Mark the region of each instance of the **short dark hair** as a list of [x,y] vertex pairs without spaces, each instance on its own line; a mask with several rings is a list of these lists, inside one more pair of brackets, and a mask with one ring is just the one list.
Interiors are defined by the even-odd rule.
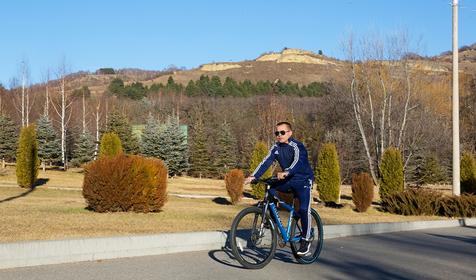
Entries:
[[290,123],[289,122],[285,122],[286,121],[282,122],[278,122],[276,125],[276,126],[285,125],[287,126],[289,130],[292,130],[292,127]]

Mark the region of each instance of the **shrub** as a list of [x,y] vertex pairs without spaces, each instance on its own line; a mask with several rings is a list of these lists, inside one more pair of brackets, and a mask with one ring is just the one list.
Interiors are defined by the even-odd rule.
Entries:
[[[258,141],[255,146],[251,156],[250,164],[250,168],[249,170],[251,174],[256,168],[263,160],[267,155],[269,151],[268,150],[267,146],[264,142],[260,141]],[[253,184],[251,185],[252,189],[252,195],[257,198],[260,199],[264,198],[265,190],[265,186],[262,182],[258,184]],[[267,178],[272,176],[272,170],[270,167],[262,176],[263,178]]]
[[29,188],[33,188],[37,179],[38,173],[39,162],[38,155],[38,146],[36,136],[36,130],[34,125],[30,125],[22,129],[20,134],[19,143],[17,150],[16,163],[16,170],[17,182],[20,187]]
[[460,196],[443,196],[441,193],[425,189],[416,188],[418,189],[410,189],[403,192],[391,194],[386,196],[382,199],[382,209],[391,213],[407,215],[437,215],[451,217],[476,217],[476,195],[464,194]]
[[440,210],[440,206],[439,202],[442,194],[431,190],[419,188],[413,188],[402,192],[392,193],[382,197],[382,209],[390,213],[408,215],[437,215]]
[[352,174],[352,199],[355,205],[358,212],[366,212],[371,205],[373,198],[374,194],[374,190],[372,178],[370,177],[368,173],[362,173],[358,174]]
[[244,174],[242,170],[236,169],[231,169],[225,176],[225,182],[226,188],[231,200],[232,204],[235,204],[240,201],[243,195]]
[[381,177],[380,182],[380,187],[379,191],[381,198],[387,195],[403,191],[404,189],[404,178],[402,158],[399,150],[395,148],[388,148],[384,153],[382,157],[382,161],[380,167],[380,173]]
[[87,202],[88,208],[98,212],[134,211],[135,212],[157,212],[162,208],[166,201],[167,170],[163,162],[159,159],[147,158],[131,155],[120,154],[114,157],[103,157],[86,165],[83,186],[83,195]]
[[467,152],[462,154],[461,161],[461,171],[460,175],[461,187],[461,192],[464,193],[469,193],[476,194],[476,165],[475,160],[472,154]]
[[331,143],[325,143],[322,147],[319,153],[318,158],[318,163],[316,172],[317,174],[316,178],[317,190],[318,190],[320,199],[327,203],[332,202],[337,202],[339,198],[340,192],[340,184],[341,180],[340,175],[340,170],[337,152],[335,145]]
[[123,150],[121,141],[119,137],[116,133],[112,132],[110,132],[102,135],[100,143],[99,152],[99,157],[111,156],[115,156],[123,153]]
[[439,214],[443,216],[452,217],[476,217],[476,195],[463,194],[460,196],[453,196],[443,197],[440,201],[440,210]]

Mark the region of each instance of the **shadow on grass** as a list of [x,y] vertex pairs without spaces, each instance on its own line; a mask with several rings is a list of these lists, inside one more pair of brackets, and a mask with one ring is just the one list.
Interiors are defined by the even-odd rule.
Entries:
[[49,178],[40,178],[35,182],[35,186],[34,186],[35,188],[39,186],[45,185],[49,180]]
[[214,198],[212,201],[218,204],[223,205],[231,205],[232,203],[225,198],[221,197],[216,197],[218,198]]
[[24,192],[18,195],[10,197],[0,200],[0,203],[2,203],[14,200],[19,198],[24,197],[28,195],[34,191],[36,190],[36,185],[31,188],[28,189]]

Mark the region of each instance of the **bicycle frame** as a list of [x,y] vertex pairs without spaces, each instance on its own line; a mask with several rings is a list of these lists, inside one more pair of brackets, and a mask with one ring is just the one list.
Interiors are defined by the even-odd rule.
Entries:
[[[263,213],[262,217],[265,217],[267,211],[270,209],[270,213],[277,225],[282,239],[284,243],[291,242],[296,242],[300,240],[300,237],[290,237],[291,229],[291,221],[294,215],[295,211],[293,205],[290,205],[278,199],[281,206],[290,213],[288,219],[287,228],[285,228],[282,222],[278,212],[276,204],[268,199],[269,194],[268,191],[271,185],[267,185],[266,189],[265,198],[264,197],[265,204],[263,208]],[[264,224],[262,220],[260,231],[261,232]]]

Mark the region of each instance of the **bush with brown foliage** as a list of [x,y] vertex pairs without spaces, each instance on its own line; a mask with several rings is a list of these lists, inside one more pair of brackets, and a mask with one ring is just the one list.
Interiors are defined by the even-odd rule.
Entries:
[[158,212],[164,205],[167,199],[166,189],[167,183],[167,169],[162,161],[158,159],[146,158],[139,156],[121,154],[113,157],[103,157],[89,164],[85,168],[85,173],[83,185],[83,195],[86,200],[89,209],[99,212],[112,212],[123,211],[146,212]]
[[231,200],[232,204],[235,204],[240,201],[243,195],[244,175],[243,171],[238,169],[231,169],[225,176],[225,182],[226,188]]
[[372,179],[368,173],[361,173],[357,174],[352,174],[352,200],[355,205],[358,212],[366,212],[371,205],[373,199],[374,193],[374,188]]

